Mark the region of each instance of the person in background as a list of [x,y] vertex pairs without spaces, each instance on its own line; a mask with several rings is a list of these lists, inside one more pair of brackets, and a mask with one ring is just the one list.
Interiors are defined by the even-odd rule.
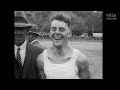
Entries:
[[45,49],[47,48],[42,44],[42,43],[39,38],[40,36],[38,29],[38,26],[35,24],[31,24],[34,26],[29,30],[28,35],[28,42],[29,42],[34,45],[40,48]]
[[90,79],[91,77],[89,69],[89,64],[86,56],[77,49],[74,48],[68,45],[68,38],[71,34],[71,29],[70,31],[71,24],[70,17],[66,16],[63,14],[56,14],[52,19],[50,33],[51,38],[53,45],[53,46],[43,51],[43,53],[38,56],[37,61],[37,67],[39,71],[38,72],[41,77],[41,78],[46,79]]
[[41,48],[37,48],[39,47],[34,46],[27,41],[26,37],[27,33],[30,29],[32,26],[32,25],[28,23],[26,15],[24,11],[14,11],[14,21],[15,19],[14,24],[14,53],[15,55],[14,66],[15,64],[14,69],[15,79],[36,79],[40,78],[38,76],[38,72],[37,68],[36,63],[37,56],[43,52],[43,49]]

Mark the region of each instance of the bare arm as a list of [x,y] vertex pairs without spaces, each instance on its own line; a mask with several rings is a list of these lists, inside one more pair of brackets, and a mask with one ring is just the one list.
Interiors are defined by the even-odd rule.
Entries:
[[37,57],[37,61],[36,64],[37,62],[38,74],[40,79],[45,79],[46,78],[44,72],[43,65],[44,67],[43,57],[43,53],[41,54]]
[[82,79],[90,79],[91,77],[89,69],[89,64],[85,55],[79,55],[77,59],[77,65],[79,72],[79,77]]

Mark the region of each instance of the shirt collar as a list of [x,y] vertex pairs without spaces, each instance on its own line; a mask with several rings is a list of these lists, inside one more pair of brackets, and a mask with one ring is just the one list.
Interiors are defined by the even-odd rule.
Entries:
[[[26,47],[27,43],[26,39],[25,42],[20,46],[20,50],[24,49]],[[16,49],[19,47],[15,45],[14,44],[15,48]]]
[[36,39],[32,41],[31,44],[36,41],[39,41]]

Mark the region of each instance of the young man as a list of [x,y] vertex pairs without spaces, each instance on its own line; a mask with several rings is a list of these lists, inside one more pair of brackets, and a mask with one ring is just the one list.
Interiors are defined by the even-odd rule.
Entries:
[[33,27],[29,30],[28,35],[28,42],[40,48],[45,49],[47,48],[40,42],[39,36],[41,35],[39,35],[38,26],[35,24],[33,24]]
[[33,44],[28,43],[26,39],[27,32],[32,26],[30,23],[29,25],[24,11],[15,11],[14,14],[14,21],[15,19],[14,24],[14,47],[15,61],[14,59],[15,67],[15,79],[38,79],[38,71],[36,66],[36,62],[37,56],[43,52],[43,49],[37,47],[32,45]]
[[38,71],[40,76],[42,76],[42,78],[51,79],[90,79],[89,65],[85,55],[83,54],[78,50],[69,46],[68,45],[68,38],[71,33],[70,28],[70,21],[69,17],[65,16],[62,14],[57,14],[52,20],[50,34],[53,44],[54,45],[50,48],[46,50],[44,50],[44,52],[38,56],[37,61],[37,66],[39,71]]

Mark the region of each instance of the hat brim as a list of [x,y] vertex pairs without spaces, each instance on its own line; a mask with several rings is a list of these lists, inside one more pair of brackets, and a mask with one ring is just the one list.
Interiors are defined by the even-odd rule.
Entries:
[[36,32],[30,31],[28,32],[31,33],[36,34],[40,36],[40,34]]
[[16,23],[15,22],[14,27],[32,27],[34,25],[30,24],[20,23]]

